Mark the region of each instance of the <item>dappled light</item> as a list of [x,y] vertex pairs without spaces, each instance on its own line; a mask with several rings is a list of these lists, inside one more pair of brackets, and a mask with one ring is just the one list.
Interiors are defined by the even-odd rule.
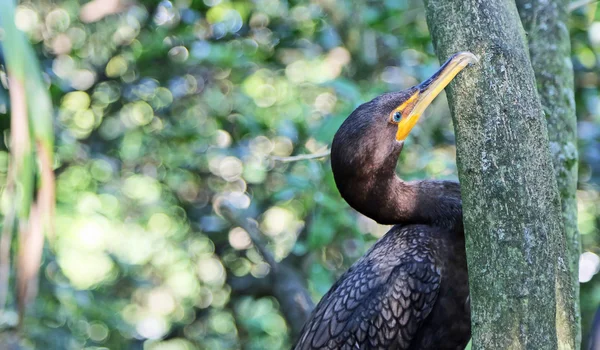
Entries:
[[[293,328],[272,291],[272,268],[254,243],[252,232],[222,215],[220,207],[225,202],[251,216],[261,233],[265,248],[277,262],[291,265],[305,281],[310,295],[317,301],[341,274],[389,229],[350,209],[336,189],[327,157],[286,163],[277,158],[328,151],[334,132],[354,108],[382,93],[404,89],[417,84],[439,67],[426,25],[421,0],[360,3],[345,0],[306,2],[204,0],[200,1],[63,0],[57,1],[20,1],[14,21],[34,45],[54,106],[56,196],[57,200],[55,233],[46,237],[40,276],[39,295],[24,325],[27,344],[42,349],[134,349],[161,350],[220,349],[287,349],[294,343]],[[600,97],[597,55],[600,48],[600,10],[582,8],[573,14],[572,40],[579,128],[580,182],[578,188],[578,222],[583,244],[579,275],[582,286],[583,334],[600,302]],[[398,169],[405,179],[457,179],[454,134],[445,96],[435,101],[407,139]],[[0,113],[4,141],[0,155],[1,212],[5,216],[12,204],[6,193],[8,170],[9,106],[5,73],[0,71]],[[14,297],[9,297],[7,311],[0,315],[0,328],[17,324]]]

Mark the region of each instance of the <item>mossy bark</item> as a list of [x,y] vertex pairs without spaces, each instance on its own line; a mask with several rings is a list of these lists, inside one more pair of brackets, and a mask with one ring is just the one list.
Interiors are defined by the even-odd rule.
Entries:
[[570,56],[571,50],[569,32],[567,24],[569,0],[516,0],[517,6],[528,40],[531,63],[535,73],[537,89],[546,118],[551,151],[558,188],[561,199],[563,224],[565,235],[564,242],[567,247],[570,277],[559,274],[558,288],[564,285],[565,289],[557,289],[557,331],[572,334],[572,338],[559,336],[559,339],[573,339],[573,346],[579,349],[581,341],[578,270],[580,251],[580,243],[577,225],[577,200],[576,196],[578,155],[577,150],[577,122],[575,113],[573,71]]
[[474,349],[556,349],[558,345],[556,330],[556,265],[559,241],[563,238],[560,201],[548,144],[548,132],[542,107],[536,91],[535,76],[529,59],[526,39],[514,0],[426,0],[427,19],[438,57],[442,61],[456,51],[471,51],[481,59],[479,63],[461,73],[449,87],[448,95],[456,133],[458,168],[462,194],[471,298]]

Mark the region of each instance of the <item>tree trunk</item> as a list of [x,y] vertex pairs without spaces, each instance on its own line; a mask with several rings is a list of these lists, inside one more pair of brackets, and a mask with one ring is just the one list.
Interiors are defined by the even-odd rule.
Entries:
[[568,0],[517,0],[517,7],[527,36],[531,61],[535,74],[538,94],[546,117],[550,146],[557,183],[561,199],[563,227],[566,236],[564,240],[568,254],[566,260],[569,264],[570,276],[564,276],[557,285],[566,287],[557,291],[557,331],[572,335],[563,338],[573,339],[573,346],[579,349],[581,342],[581,335],[579,305],[579,291],[578,270],[580,251],[580,243],[577,225],[577,165],[578,161],[577,146],[577,123],[575,111],[573,72],[570,57],[571,50],[568,26]]
[[525,35],[513,0],[426,0],[427,19],[438,57],[443,60],[454,52],[469,50],[481,58],[479,63],[459,76],[447,91],[456,132],[458,169],[461,182],[470,286],[474,349],[557,349],[555,289],[558,246],[563,234],[561,223],[560,200],[549,150],[546,122],[536,90],[534,73],[529,60]]

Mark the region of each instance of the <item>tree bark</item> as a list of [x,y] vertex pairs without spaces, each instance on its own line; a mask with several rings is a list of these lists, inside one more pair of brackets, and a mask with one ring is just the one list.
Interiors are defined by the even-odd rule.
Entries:
[[557,184],[561,199],[563,224],[565,235],[564,241],[567,249],[570,276],[559,276],[558,287],[565,286],[557,292],[557,331],[572,335],[561,338],[574,340],[572,346],[579,349],[581,342],[578,269],[580,252],[580,243],[577,225],[577,200],[576,196],[578,155],[577,150],[577,123],[575,111],[573,70],[570,55],[571,51],[568,27],[568,8],[570,0],[517,0],[517,7],[528,39],[530,58],[535,74],[538,94],[546,117],[551,151]]
[[427,19],[438,57],[442,61],[457,51],[472,51],[481,61],[471,69],[464,71],[447,90],[456,133],[458,171],[462,193],[470,287],[474,349],[557,349],[555,289],[558,244],[562,237],[560,200],[549,150],[546,122],[536,90],[534,73],[529,60],[525,35],[513,0],[426,0]]

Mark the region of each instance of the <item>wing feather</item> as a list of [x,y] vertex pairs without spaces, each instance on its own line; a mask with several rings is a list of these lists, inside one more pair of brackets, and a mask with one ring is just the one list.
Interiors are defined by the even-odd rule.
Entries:
[[321,300],[306,325],[295,348],[298,350],[319,349],[408,349],[420,326],[430,313],[437,297],[441,279],[441,269],[437,264],[434,248],[428,234],[423,234],[423,230],[429,230],[427,226],[410,226],[399,228],[394,228],[372,247],[370,251],[347,271]]

